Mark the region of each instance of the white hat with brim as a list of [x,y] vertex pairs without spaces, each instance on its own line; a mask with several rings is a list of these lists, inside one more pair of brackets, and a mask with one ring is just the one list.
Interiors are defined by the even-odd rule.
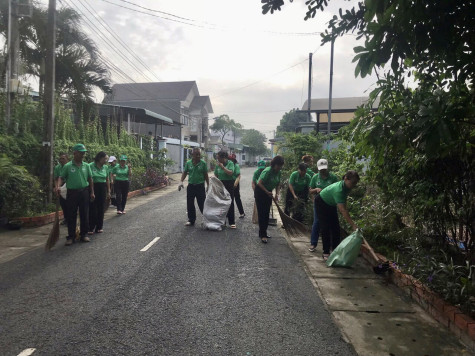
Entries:
[[107,161],[110,163],[117,160],[115,156],[110,156],[109,160]]
[[328,169],[328,161],[325,159],[320,159],[319,161],[318,159],[317,166],[318,170]]

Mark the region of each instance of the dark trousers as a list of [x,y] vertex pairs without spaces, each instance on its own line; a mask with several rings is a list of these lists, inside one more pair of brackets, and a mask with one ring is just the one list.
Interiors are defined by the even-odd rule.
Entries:
[[259,237],[267,237],[267,230],[269,222],[269,216],[270,210],[272,203],[272,198],[267,195],[259,186],[256,186],[254,193],[255,201],[258,214],[259,232]]
[[338,246],[340,242],[340,227],[338,218],[337,207],[330,206],[324,202],[322,198],[318,195],[315,201],[317,215],[322,234],[323,252],[324,254],[328,254]]
[[292,211],[292,218],[300,222],[303,222],[304,218],[305,204],[308,199],[308,189],[304,189],[303,191],[299,192],[294,192],[300,200],[295,200],[289,188],[287,190],[284,213],[290,217]]
[[116,180],[114,184],[115,185],[116,197],[116,201],[117,211],[124,211],[127,200],[127,196],[129,191],[129,181],[124,181]]
[[67,200],[65,199],[60,196],[59,199],[60,205],[62,209],[63,213],[64,220],[65,220],[67,224]]
[[95,200],[90,203],[89,210],[89,232],[101,230],[104,228],[103,227],[105,204],[107,189],[106,183],[94,183],[94,188]]
[[241,200],[240,191],[240,184],[238,184],[234,189],[234,197],[236,204],[237,207],[240,214],[241,215],[245,214],[244,213],[244,210],[243,205]]
[[188,221],[195,224],[196,218],[196,211],[194,202],[195,198],[196,198],[200,212],[203,213],[203,209],[206,196],[205,187],[204,183],[199,184],[188,184],[187,189],[187,207]]
[[231,205],[228,211],[227,216],[229,224],[230,225],[234,225],[235,223],[234,199],[234,181],[232,180],[223,180],[225,181],[221,181],[226,189],[228,191],[231,196]]
[[89,188],[82,189],[67,189],[67,200],[68,235],[67,239],[74,239],[76,234],[77,218],[77,213],[79,209],[80,225],[80,237],[83,238],[87,234],[89,226],[89,217],[88,215],[90,196]]

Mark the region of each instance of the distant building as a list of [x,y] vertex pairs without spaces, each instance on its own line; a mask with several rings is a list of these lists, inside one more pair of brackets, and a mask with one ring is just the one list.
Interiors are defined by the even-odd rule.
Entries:
[[[332,104],[330,129],[332,133],[336,133],[341,128],[349,124],[352,119],[357,108],[366,103],[369,99],[369,97],[348,97],[344,98],[332,98]],[[315,131],[323,133],[327,133],[328,127],[328,122],[329,98],[322,98],[320,99],[311,99],[311,103],[310,112],[316,115],[316,121],[301,124],[297,127],[296,132],[303,133],[308,133]],[[377,110],[379,103],[379,97],[373,102],[373,109]],[[302,107],[302,111],[308,112],[308,99]]]
[[107,95],[104,99],[103,103],[124,107],[142,108],[164,117],[172,120],[173,125],[160,125],[158,132],[157,126],[150,123],[134,121],[131,117],[124,118],[127,122],[126,126],[129,133],[155,136],[161,143],[161,147],[166,147],[169,151],[169,158],[178,163],[171,171],[182,171],[183,161],[188,157],[188,149],[182,146],[206,148],[209,142],[209,116],[213,111],[209,96],[200,96],[196,81],[181,81],[179,82],[163,82],[116,84],[112,87],[112,93]]

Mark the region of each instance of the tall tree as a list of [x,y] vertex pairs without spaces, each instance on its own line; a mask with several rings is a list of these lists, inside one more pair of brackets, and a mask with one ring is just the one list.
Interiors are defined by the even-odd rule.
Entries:
[[306,113],[301,113],[297,111],[299,110],[295,108],[285,113],[280,121],[280,125],[277,128],[277,134],[281,135],[285,132],[295,132],[295,130],[302,122],[307,122],[308,116]]
[[[475,261],[474,223],[475,219],[475,191],[472,186],[475,179],[475,97],[474,93],[475,63],[473,59],[475,46],[475,1],[389,0],[381,1],[367,0],[360,1],[350,10],[340,12],[330,20],[328,29],[322,37],[322,43],[330,42],[347,33],[352,33],[365,40],[363,45],[354,48],[355,76],[364,77],[374,71],[378,77],[376,87],[370,94],[370,102],[357,111],[348,136],[354,143],[359,155],[371,157],[369,174],[381,189],[387,200],[401,215],[410,216],[418,227],[434,236],[438,236],[441,244],[446,244],[447,235],[471,245],[467,248],[471,260]],[[329,0],[309,0],[305,19],[315,18],[319,10],[323,11],[328,6]],[[264,13],[280,10],[284,4],[284,0],[262,0]],[[380,100],[378,111],[373,113],[371,107],[378,96]],[[415,77],[413,83],[408,87],[408,77]]]
[[267,151],[267,146],[264,144],[267,140],[266,136],[260,132],[254,129],[250,129],[248,130],[244,130],[242,139],[241,143],[249,146],[250,153],[254,155],[264,155]]
[[236,123],[233,119],[230,119],[228,115],[224,114],[214,119],[214,123],[210,126],[210,129],[217,132],[221,135],[221,139],[222,145],[225,145],[224,140],[225,135],[229,132],[232,131],[235,133],[241,129],[242,129],[242,125],[240,123]]

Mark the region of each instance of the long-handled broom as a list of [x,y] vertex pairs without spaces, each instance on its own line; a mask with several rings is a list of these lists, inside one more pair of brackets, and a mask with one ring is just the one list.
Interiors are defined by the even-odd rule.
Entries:
[[49,251],[56,244],[59,239],[60,230],[59,223],[59,198],[56,203],[56,209],[54,221],[52,230],[51,230],[45,246],[45,250]]
[[292,218],[285,213],[279,205],[276,199],[273,198],[275,204],[279,212],[282,222],[287,234],[291,237],[308,237],[310,231],[308,227],[304,224]]

